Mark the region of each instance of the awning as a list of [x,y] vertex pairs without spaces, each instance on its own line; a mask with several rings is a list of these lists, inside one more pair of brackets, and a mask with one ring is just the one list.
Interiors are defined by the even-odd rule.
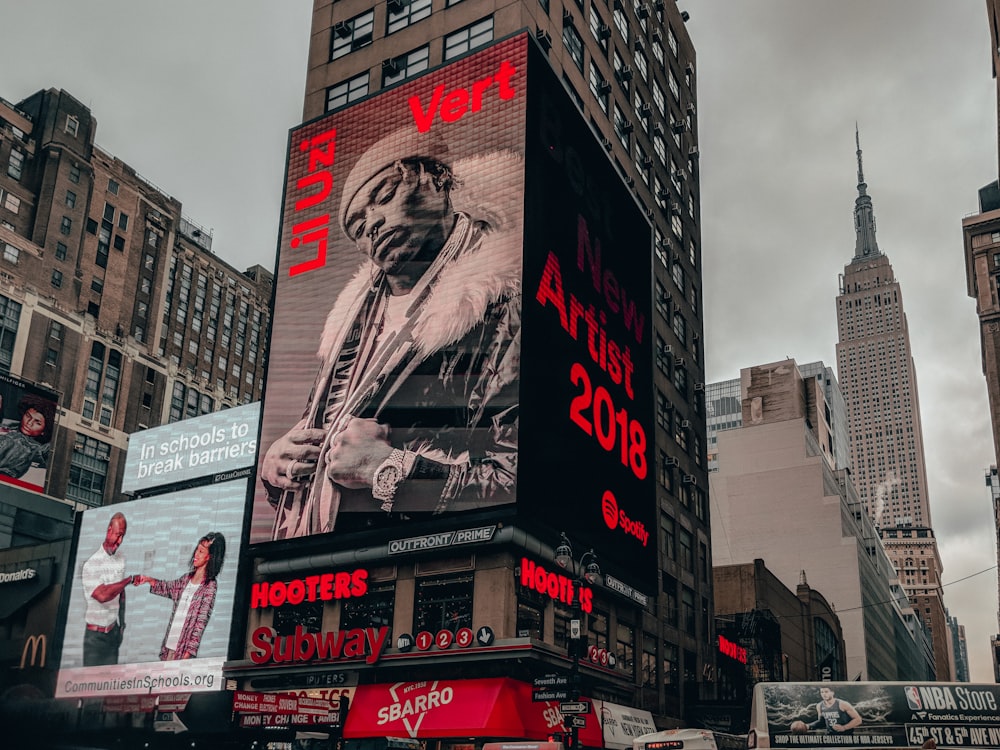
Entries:
[[595,701],[595,709],[600,717],[603,730],[604,746],[613,750],[626,750],[632,747],[633,739],[643,734],[657,731],[652,714],[648,711],[608,702]]
[[[558,702],[534,702],[531,697],[532,687],[509,677],[465,680],[438,680],[357,686],[343,731],[346,739],[393,736],[419,738],[474,737],[544,740],[553,733],[568,731],[569,719],[560,713]],[[578,731],[581,745],[603,747],[598,714],[592,709],[591,713],[583,715],[586,725]]]

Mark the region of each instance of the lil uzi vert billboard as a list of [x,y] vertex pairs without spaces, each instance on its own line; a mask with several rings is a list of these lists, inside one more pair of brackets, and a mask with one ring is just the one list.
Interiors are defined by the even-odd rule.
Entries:
[[[629,561],[655,545],[649,473],[648,407],[649,321],[648,223],[631,201],[586,126],[528,37],[520,34],[297,128],[291,134],[251,541],[257,543],[394,526],[414,526],[467,513],[513,512],[594,544],[610,545]],[[584,169],[547,149],[545,128],[565,139],[556,146],[601,162]],[[584,199],[577,176],[601,187],[593,207]],[[548,118],[572,118],[553,130]]]

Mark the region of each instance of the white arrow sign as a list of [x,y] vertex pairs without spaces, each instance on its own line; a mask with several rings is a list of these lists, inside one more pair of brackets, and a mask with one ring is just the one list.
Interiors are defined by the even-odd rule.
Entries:
[[181,720],[175,712],[162,712],[158,714],[154,724],[154,730],[160,732],[180,733],[187,731],[187,727]]

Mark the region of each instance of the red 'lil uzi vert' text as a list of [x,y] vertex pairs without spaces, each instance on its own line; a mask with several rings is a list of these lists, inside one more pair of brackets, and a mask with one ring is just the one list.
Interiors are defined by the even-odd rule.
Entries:
[[430,130],[436,114],[445,123],[454,123],[470,112],[479,112],[482,108],[484,95],[495,83],[499,100],[510,100],[515,96],[516,92],[511,84],[511,78],[516,72],[516,67],[509,61],[503,60],[496,72],[474,82],[469,88],[457,87],[447,92],[444,84],[439,84],[433,89],[430,100],[425,107],[419,96],[411,96],[408,101],[418,131],[422,133]]

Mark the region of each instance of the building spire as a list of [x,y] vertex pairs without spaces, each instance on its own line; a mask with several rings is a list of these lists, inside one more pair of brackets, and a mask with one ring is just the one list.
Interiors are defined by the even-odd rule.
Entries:
[[871,197],[866,194],[867,186],[864,180],[862,160],[862,151],[860,145],[859,130],[856,122],[856,150],[858,174],[858,196],[855,202],[855,220],[856,244],[854,260],[860,260],[880,255],[875,236],[875,223]]

